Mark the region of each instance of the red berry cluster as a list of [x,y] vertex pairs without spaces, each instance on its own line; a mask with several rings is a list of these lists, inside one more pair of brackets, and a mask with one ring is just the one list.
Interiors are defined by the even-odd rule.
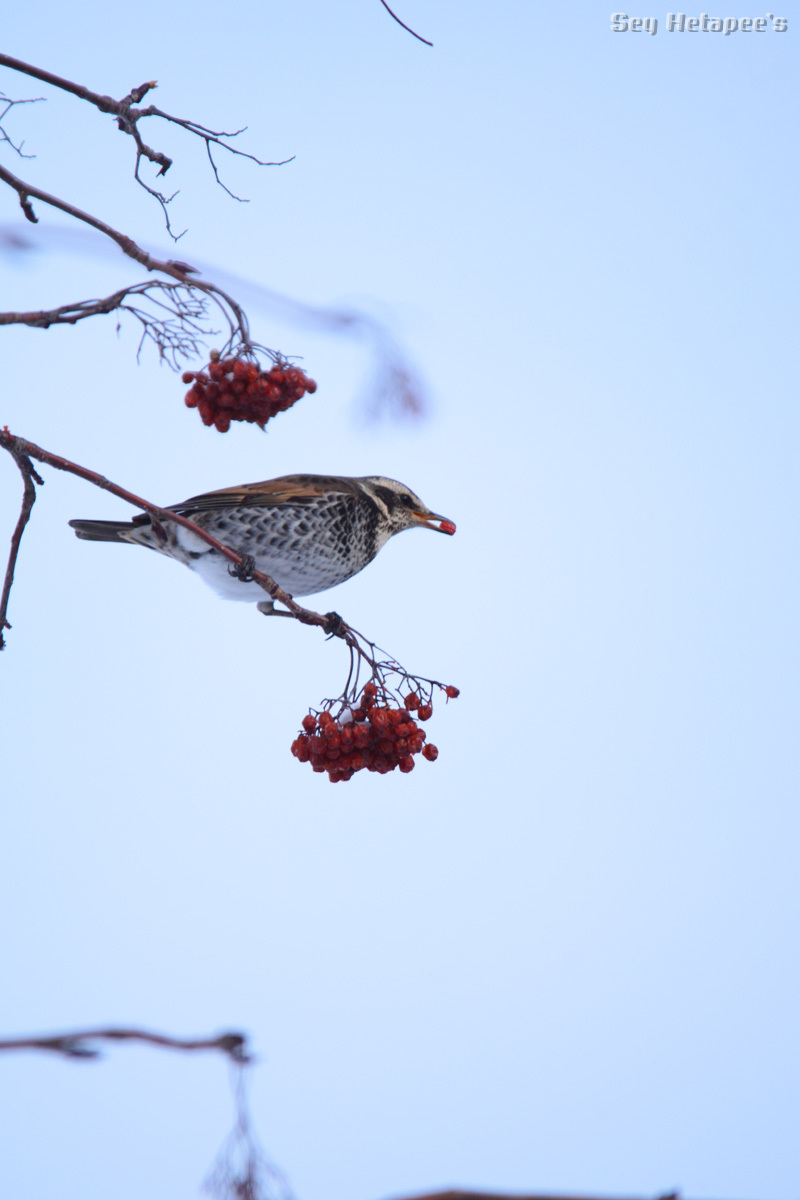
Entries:
[[234,358],[213,359],[203,371],[183,373],[183,383],[193,383],[185,398],[186,406],[197,409],[206,426],[214,425],[219,432],[226,432],[233,420],[253,422],[263,428],[267,421],[278,413],[288,409],[307,392],[314,393],[318,385],[299,368],[283,363],[276,364],[268,371],[261,371],[256,363]]
[[[437,746],[430,744],[424,745],[426,736],[412,714],[425,722],[432,714],[432,706],[413,694],[406,696],[403,709],[379,703],[378,688],[371,682],[366,684],[349,721],[336,720],[327,709],[317,716],[307,715],[302,722],[304,730],[292,744],[291,752],[301,762],[310,762],[315,772],[327,771],[331,782],[347,781],[359,770],[363,769],[384,774],[398,767],[401,772],[408,773],[415,767],[414,756],[420,752],[428,761],[435,761],[438,756]],[[449,690],[456,696],[459,691],[454,688]]]

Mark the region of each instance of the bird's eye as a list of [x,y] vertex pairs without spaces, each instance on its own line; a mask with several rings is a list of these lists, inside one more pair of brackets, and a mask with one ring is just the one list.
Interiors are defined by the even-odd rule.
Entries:
[[400,500],[403,505],[409,508],[413,507],[414,503],[412,496],[407,493],[401,495]]

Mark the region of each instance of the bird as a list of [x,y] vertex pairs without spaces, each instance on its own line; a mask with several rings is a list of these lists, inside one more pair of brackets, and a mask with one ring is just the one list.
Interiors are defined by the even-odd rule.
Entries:
[[[305,597],[334,587],[363,570],[392,536],[409,528],[422,527],[453,535],[455,523],[429,509],[413,491],[400,482],[381,476],[350,477],[294,473],[271,480],[225,488],[198,495],[168,508],[208,532],[272,579],[291,597]],[[267,615],[290,615],[274,608],[263,589],[242,571],[232,571],[227,560],[192,531],[174,522],[155,523],[147,513],[140,513],[129,522],[80,519],[68,521],[78,538],[90,541],[130,543],[157,551],[191,568],[224,599],[257,602],[259,610]]]

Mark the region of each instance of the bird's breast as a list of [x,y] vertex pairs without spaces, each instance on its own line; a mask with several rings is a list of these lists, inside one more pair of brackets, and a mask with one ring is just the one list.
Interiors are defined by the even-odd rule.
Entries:
[[[271,506],[239,506],[187,514],[193,522],[236,551],[254,557],[257,569],[269,575],[292,596],[306,596],[335,586],[358,572],[370,562],[378,549],[367,511],[361,511],[352,497],[340,497],[323,503]],[[229,575],[227,562],[189,532],[177,526],[177,536],[182,547],[194,557],[190,564],[216,590],[229,597],[249,600],[263,598],[263,591],[256,585],[244,584]]]

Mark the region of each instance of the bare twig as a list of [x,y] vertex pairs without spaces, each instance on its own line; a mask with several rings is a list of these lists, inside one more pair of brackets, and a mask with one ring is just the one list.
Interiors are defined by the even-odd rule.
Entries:
[[23,478],[23,496],[20,514],[12,536],[9,556],[0,603],[0,651],[5,648],[4,630],[12,628],[7,619],[7,611],[21,539],[36,498],[34,482],[41,484],[45,483],[35,470],[29,458],[23,453],[18,453],[13,447],[7,447],[18,466]]
[[[63,200],[25,182],[4,167],[0,165],[0,179],[17,191],[24,214],[33,224],[38,222],[31,203],[32,198],[49,205],[96,229],[117,244],[124,253],[149,271],[165,274],[187,288],[198,290],[212,299],[224,315],[230,331],[229,343],[239,344],[246,351],[252,347],[248,320],[241,306],[227,293],[212,283],[194,278],[195,269],[188,264],[174,260],[159,259],[149,254],[131,238],[90,214]],[[0,314],[0,324],[24,323],[41,325],[41,321],[18,320],[21,314]],[[102,307],[99,311],[112,311]]]
[[380,0],[386,10],[395,21],[403,28],[418,40],[429,46],[433,47],[433,43],[422,37],[402,21],[392,10],[386,2],[386,0]]
[[234,1098],[236,1114],[234,1127],[219,1152],[203,1184],[203,1190],[216,1200],[292,1200],[293,1194],[285,1178],[269,1159],[255,1135],[248,1107],[244,1072],[239,1070],[235,1084]]
[[0,1040],[0,1051],[42,1050],[58,1053],[70,1058],[93,1059],[101,1057],[100,1052],[92,1043],[107,1041],[115,1042],[128,1041],[137,1041],[164,1048],[185,1051],[217,1050],[225,1054],[238,1066],[252,1062],[246,1036],[240,1033],[228,1032],[214,1037],[190,1039],[173,1037],[139,1029],[127,1028],[103,1028],[74,1031],[55,1035],[24,1037]]
[[[207,317],[205,297],[188,284],[168,283],[162,280],[150,280],[118,291],[107,297],[66,304],[49,310],[0,313],[0,326],[18,324],[45,329],[58,324],[73,325],[89,317],[117,312],[126,313],[138,321],[142,329],[137,358],[145,341],[150,341],[155,345],[161,361],[165,361],[174,369],[179,369],[182,361],[198,357],[203,341],[215,332],[199,324]],[[131,302],[132,297],[145,297],[156,311],[151,311]]]
[[235,1111],[234,1125],[215,1160],[204,1187],[216,1200],[292,1200],[292,1194],[287,1182],[262,1149],[255,1134],[247,1103],[245,1073],[254,1061],[246,1035],[230,1031],[204,1038],[182,1038],[140,1029],[113,1027],[72,1031],[51,1035],[39,1035],[0,1040],[0,1052],[41,1051],[57,1054],[72,1060],[97,1060],[103,1056],[97,1043],[139,1042],[159,1048],[183,1052],[218,1051],[231,1061],[233,1072],[232,1080]]
[[138,262],[148,270],[159,270],[169,274],[174,274],[174,270],[168,261],[158,260],[139,247],[133,239],[121,233],[94,216],[61,199],[25,182],[4,167],[0,166],[0,179],[17,191],[27,219],[36,224],[39,220],[33,213],[30,198],[36,199],[57,209],[76,219],[89,225],[113,240],[127,256]]
[[[42,101],[42,97],[22,99],[11,99],[0,91],[0,105],[4,105],[0,114],[0,122],[1,122],[12,108],[18,105],[36,103]],[[0,124],[0,142],[5,142],[22,158],[34,158],[34,155],[23,153],[24,140],[17,144],[9,136],[4,127]]]
[[[517,1193],[478,1192],[459,1189],[453,1189],[434,1193],[416,1194],[412,1197],[405,1197],[401,1200],[598,1200],[598,1197],[572,1197],[565,1195],[530,1193],[521,1194]],[[679,1192],[669,1192],[655,1198],[653,1200],[681,1200]],[[612,1200],[612,1197],[603,1197],[602,1200]],[[624,1200],[634,1200],[630,1196]]]
[[154,81],[148,82],[134,89],[121,101],[114,101],[111,97],[98,94],[83,86],[40,68],[4,54],[0,54],[0,65],[38,79],[87,101],[103,112],[117,115],[119,107],[128,103],[139,103],[146,93],[157,85]]
[[229,133],[210,129],[196,122],[173,116],[153,105],[143,108],[136,107],[147,93],[158,86],[155,81],[148,81],[135,88],[120,100],[97,93],[86,87],[5,54],[0,54],[0,65],[41,80],[95,106],[100,112],[114,116],[119,129],[133,138],[136,148],[134,178],[160,204],[168,233],[176,242],[182,235],[173,233],[167,206],[178,192],[168,196],[148,184],[140,175],[140,165],[144,158],[159,168],[158,175],[164,176],[174,161],[162,152],[154,149],[142,139],[137,122],[147,118],[158,118],[202,139],[217,182],[232,198],[242,201],[221,180],[211,150],[212,144],[219,146],[235,156],[245,158],[260,166],[280,166],[292,161],[294,157],[278,161],[263,160],[230,144],[231,140],[246,131],[246,127]]
[[[220,293],[223,297],[233,292],[249,306],[259,306],[278,313],[282,319],[330,334],[342,334],[364,340],[372,346],[374,361],[372,378],[364,390],[365,415],[372,419],[383,415],[412,419],[426,412],[428,399],[422,380],[384,321],[363,310],[309,304],[226,272],[221,280],[228,292]],[[73,253],[107,255],[112,252],[104,239],[76,228],[53,226],[29,235],[21,231],[19,224],[0,224],[0,251],[19,256],[29,256],[35,248],[57,246]],[[43,328],[52,323],[68,323],[72,305],[61,307],[34,313],[0,313],[0,324],[26,324]],[[174,260],[167,260],[172,268],[195,287],[204,283],[194,277],[199,269]],[[236,336],[231,335],[228,346],[219,350],[222,357],[238,352]],[[238,335],[244,313],[239,303],[239,315],[232,310],[234,333]],[[216,276],[218,268],[199,263],[201,273]],[[248,358],[248,348],[258,352],[258,348],[241,340],[243,356]],[[266,351],[269,357],[276,361],[276,351]]]

